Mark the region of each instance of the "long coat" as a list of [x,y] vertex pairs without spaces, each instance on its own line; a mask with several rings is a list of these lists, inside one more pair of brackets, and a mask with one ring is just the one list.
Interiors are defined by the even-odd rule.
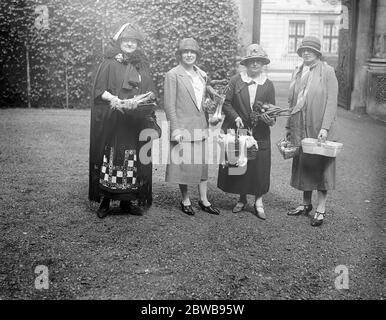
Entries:
[[[245,173],[238,175],[230,174],[229,167],[219,166],[218,179],[218,187],[223,191],[236,194],[248,194],[260,196],[268,192],[270,184],[271,152],[270,137],[270,127],[262,121],[260,119],[258,123],[253,129],[253,135],[258,143],[258,154],[256,160],[249,160],[247,164],[247,169]],[[252,127],[250,119],[250,114],[252,110],[250,106],[250,98],[247,84],[241,78],[240,74],[231,77],[223,108],[225,114],[225,118],[221,129],[226,133],[228,129],[236,129],[235,119],[240,116],[245,127]],[[267,78],[263,85],[259,85],[257,89],[255,100],[265,103],[275,104],[275,90],[271,81]]]
[[[338,84],[336,76],[333,68],[324,62],[320,61],[310,68],[311,81],[309,87],[306,97],[304,107],[297,111],[296,109],[297,99],[300,87],[302,70],[303,66],[295,70],[290,87],[289,102],[292,113],[291,117],[288,119],[286,127],[291,130],[291,139],[294,144],[300,146],[302,138],[316,138],[322,128],[328,130],[327,140],[334,141],[338,139],[336,118],[337,106]],[[292,165],[291,186],[302,191],[323,190],[330,190],[335,189],[335,179],[336,169],[335,158],[331,158],[318,155],[305,154],[300,147],[300,154],[294,157]]]
[[[179,65],[166,73],[164,84],[164,106],[167,119],[170,123],[170,164],[167,165],[166,172],[166,181],[182,184],[195,184],[207,179],[208,173],[208,166],[205,162],[205,141],[208,135],[208,114],[203,108],[203,103],[201,103],[201,108],[199,108],[191,81],[183,66]],[[173,159],[181,152],[191,153],[191,158],[185,163],[173,163]],[[208,79],[206,73],[202,70],[195,66],[194,69],[202,79],[205,87]],[[184,142],[179,144],[175,143],[175,136],[182,133]],[[194,164],[193,154],[196,154],[195,160],[200,152],[201,164]],[[205,97],[205,89],[202,97],[203,101]]]
[[[141,130],[147,127],[151,113],[144,114],[136,111],[127,111],[123,114],[117,110],[113,110],[107,101],[101,99],[102,92],[107,91],[121,99],[131,98],[135,95],[150,91],[155,92],[155,88],[148,68],[140,68],[136,69],[140,76],[140,81],[137,86],[127,80],[129,70],[133,70],[134,66],[130,64],[125,65],[110,57],[106,57],[99,67],[95,77],[94,85],[92,89],[92,98],[90,132],[89,182],[89,200],[99,202],[102,196],[106,196],[111,199],[122,200],[128,200],[137,199],[144,203],[151,204],[152,198],[152,164],[141,164],[140,159],[134,160],[135,166],[127,167],[134,154],[138,155],[143,142],[138,142],[138,136]],[[134,171],[133,176],[137,180],[126,178],[126,172],[132,169]],[[109,181],[103,181],[103,170],[109,170]],[[106,163],[105,158],[109,163],[109,168],[103,169]],[[118,175],[112,178],[118,182],[110,181],[111,175]],[[109,153],[113,155],[110,163]],[[128,188],[132,183],[133,189]],[[122,178],[120,172],[124,173]],[[135,190],[134,186],[139,186]]]
[[[292,142],[299,146],[301,139],[307,137],[312,138],[316,138],[322,128],[328,130],[328,135],[327,140],[336,141],[338,138],[337,134],[336,117],[337,106],[338,84],[334,69],[324,62],[320,61],[310,70],[312,78],[305,101],[305,107],[298,112],[293,114],[288,120],[287,124],[287,128],[291,129]],[[297,97],[299,89],[301,75],[303,66],[301,66],[294,71],[292,78],[289,95],[289,107],[293,110],[297,102]]]

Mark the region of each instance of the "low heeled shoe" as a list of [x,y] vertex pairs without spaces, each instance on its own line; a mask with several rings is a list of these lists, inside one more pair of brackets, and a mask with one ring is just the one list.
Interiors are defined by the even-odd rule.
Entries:
[[305,215],[312,211],[313,207],[312,208],[312,204],[308,204],[310,205],[299,205],[297,208],[289,210],[287,213],[288,216],[292,216]]
[[256,204],[254,204],[254,214],[259,218],[263,220],[266,220],[266,216],[263,206],[256,206]]
[[108,214],[110,210],[110,205],[109,207],[110,201],[107,201],[104,199],[101,204],[97,211],[97,214],[98,218],[102,219],[106,217]]
[[198,203],[201,209],[206,212],[210,214],[219,215],[220,213],[220,211],[215,207],[213,205],[205,206],[204,205],[202,202],[203,201],[199,201]]
[[233,213],[237,213],[241,212],[245,207],[246,205],[247,204],[239,201],[233,208],[232,211]]
[[132,201],[121,201],[120,203],[120,207],[122,210],[123,211],[128,213],[129,214],[138,216],[142,216],[143,214],[143,210],[138,206],[132,203]]
[[191,205],[184,205],[182,201],[180,203],[182,212],[188,215],[189,215],[193,216],[195,213]]
[[[316,210],[315,215],[311,222],[311,226],[316,227],[321,226],[323,223],[325,213],[322,213],[317,211]],[[321,215],[322,219],[318,219]]]

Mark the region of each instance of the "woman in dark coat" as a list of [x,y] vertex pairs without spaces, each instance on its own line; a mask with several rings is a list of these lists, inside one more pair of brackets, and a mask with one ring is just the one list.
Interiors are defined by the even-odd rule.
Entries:
[[[250,114],[254,105],[258,103],[262,103],[275,104],[275,90],[272,82],[263,75],[262,70],[263,66],[270,62],[262,47],[257,44],[252,44],[247,49],[247,56],[243,58],[240,64],[245,65],[247,70],[236,75],[231,78],[227,92],[223,110],[225,114],[225,119],[221,129],[226,133],[228,129],[248,128],[252,128]],[[235,213],[242,211],[247,203],[247,194],[255,195],[254,211],[257,217],[263,219],[267,219],[263,207],[262,196],[269,191],[270,181],[271,153],[270,146],[270,128],[276,121],[265,114],[253,128],[253,136],[258,144],[258,154],[256,160],[248,160],[246,171],[241,170],[239,174],[230,172],[232,168],[220,166],[218,176],[218,187],[223,191],[240,195],[239,201],[232,210]]]
[[97,212],[98,217],[103,218],[108,214],[111,200],[119,200],[121,209],[135,215],[142,215],[142,210],[131,202],[138,199],[139,204],[145,204],[150,205],[152,201],[152,162],[145,164],[139,158],[139,151],[144,142],[139,142],[139,134],[141,130],[149,126],[150,122],[155,121],[153,109],[138,107],[134,100],[128,100],[139,94],[155,91],[147,60],[144,54],[139,50],[139,46],[143,39],[143,35],[130,24],[124,24],[114,35],[110,45],[106,50],[105,59],[98,68],[92,93],[91,123],[90,134],[89,200],[99,202],[104,197]]

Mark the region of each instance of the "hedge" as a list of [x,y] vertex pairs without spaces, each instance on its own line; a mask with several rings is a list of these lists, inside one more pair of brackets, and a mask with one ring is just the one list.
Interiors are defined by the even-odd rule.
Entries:
[[[31,107],[77,107],[89,107],[90,90],[92,82],[92,75],[103,56],[103,48],[118,24],[130,21],[138,25],[145,35],[144,49],[152,64],[153,76],[161,98],[164,73],[176,65],[175,53],[179,39],[186,37],[194,37],[200,44],[203,54],[199,64],[214,79],[228,78],[235,72],[238,47],[238,34],[239,20],[237,7],[232,0],[141,0],[122,1],[112,0],[28,0],[20,1],[0,1],[0,55],[1,71],[0,76],[1,106],[27,106],[29,95]],[[30,95],[27,89],[27,47],[30,66]]]

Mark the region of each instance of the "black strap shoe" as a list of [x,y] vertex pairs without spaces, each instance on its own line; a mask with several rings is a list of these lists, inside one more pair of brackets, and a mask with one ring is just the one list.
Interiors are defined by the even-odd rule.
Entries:
[[98,218],[102,219],[105,218],[108,214],[110,210],[110,199],[108,199],[104,198],[97,211],[97,214]]
[[138,216],[142,216],[143,214],[143,213],[142,209],[138,206],[132,203],[132,201],[120,201],[120,207],[123,212],[129,214]]
[[180,203],[182,212],[188,215],[189,215],[193,216],[195,213],[191,205],[184,205],[182,201]]
[[129,214],[137,216],[143,216],[143,210],[138,206],[132,203],[130,203]]
[[238,213],[244,210],[244,209],[246,205],[246,203],[240,201],[239,200],[233,208],[232,211],[234,213]]
[[212,205],[206,206],[204,206],[201,200],[199,201],[198,202],[198,203],[200,207],[202,210],[211,214],[218,215],[220,214],[220,211]]
[[[321,226],[323,223],[325,213],[322,213],[317,211],[316,210],[315,215],[311,222],[311,226],[316,227]],[[320,217],[321,217],[321,219],[317,219]]]
[[310,205],[300,205],[296,208],[289,211],[287,213],[288,216],[292,216],[305,215],[312,211],[313,207],[312,208],[312,204],[308,204]]

